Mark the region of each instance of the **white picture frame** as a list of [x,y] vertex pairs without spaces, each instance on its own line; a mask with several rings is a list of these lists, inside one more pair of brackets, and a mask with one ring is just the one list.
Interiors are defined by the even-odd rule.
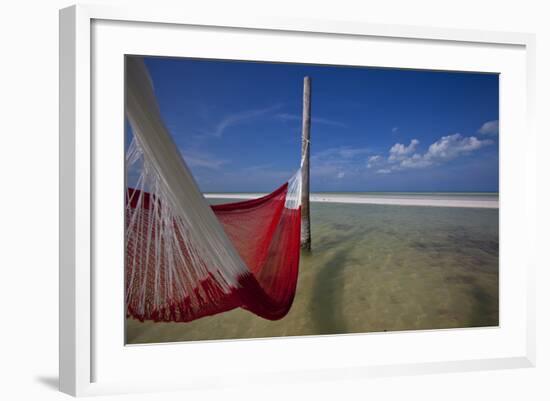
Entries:
[[[394,375],[535,366],[534,278],[535,259],[528,256],[535,242],[535,139],[533,127],[534,97],[534,34],[493,32],[372,24],[354,21],[296,20],[254,16],[225,18],[150,7],[113,8],[105,5],[77,5],[62,10],[60,20],[60,390],[73,395],[85,395],[204,388],[245,384],[247,380],[285,382]],[[281,61],[365,65],[364,54],[349,51],[363,45],[372,57],[368,65],[392,67],[501,72],[501,284],[500,291],[501,325],[497,328],[446,330],[376,334],[289,338],[124,347],[122,303],[122,244],[120,235],[123,226],[122,195],[123,107],[123,54],[144,54]],[[174,360],[180,362],[183,355],[194,367],[172,375]],[[292,354],[297,360],[292,369],[285,369],[285,357]],[[221,364],[212,369],[200,359],[218,358]],[[194,39],[187,45],[166,38],[175,36]],[[405,60],[411,47],[419,56]],[[333,52],[321,55],[320,44]],[[261,35],[263,46],[253,45]],[[305,44],[311,52],[303,52]]]

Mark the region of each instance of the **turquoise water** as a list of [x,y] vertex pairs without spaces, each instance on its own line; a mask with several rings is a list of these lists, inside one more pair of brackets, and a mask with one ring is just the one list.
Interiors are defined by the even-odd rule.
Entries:
[[[132,319],[127,320],[127,342],[133,343],[329,334],[490,326],[498,326],[499,284],[498,266],[499,250],[499,209],[489,209],[349,204],[311,203],[312,232],[312,253],[302,253],[296,298],[289,314],[278,322],[267,321],[240,309],[188,323],[141,323]],[[463,196],[496,196],[493,194],[467,194]],[[225,200],[213,200],[218,204]]]

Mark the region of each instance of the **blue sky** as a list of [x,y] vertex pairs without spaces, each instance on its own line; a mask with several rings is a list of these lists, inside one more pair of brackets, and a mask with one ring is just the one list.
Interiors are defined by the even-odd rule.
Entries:
[[498,75],[489,74],[456,73],[387,69],[162,58],[147,58],[146,63],[152,78],[162,115],[175,141],[204,192],[271,191],[287,180],[299,166],[300,150],[303,77],[307,75],[312,78],[311,177],[311,191],[498,191]]

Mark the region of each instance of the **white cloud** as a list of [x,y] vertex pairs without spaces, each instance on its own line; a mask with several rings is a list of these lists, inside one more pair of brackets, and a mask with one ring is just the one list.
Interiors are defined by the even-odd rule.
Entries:
[[370,157],[369,156],[367,163],[367,168],[371,168],[380,163],[383,162],[383,157],[379,155],[375,155]]
[[181,152],[186,163],[191,167],[201,167],[211,169],[219,169],[223,165],[228,163],[228,160],[219,159],[209,153],[197,151],[188,151],[181,151]]
[[399,166],[403,168],[424,168],[429,166],[432,165],[432,161],[428,160],[423,156],[419,154],[414,154],[413,156],[402,160]]
[[392,162],[395,161],[399,161],[404,159],[411,153],[415,152],[416,148],[419,143],[418,139],[413,139],[408,146],[406,146],[400,143],[397,143],[390,148],[389,152],[389,156],[388,160]]
[[311,154],[311,171],[313,176],[327,178],[336,178],[340,179],[351,174],[356,173],[364,169],[364,165],[365,161],[364,157],[372,151],[368,148],[361,148],[347,146],[335,147]]
[[486,122],[479,128],[478,133],[485,135],[497,135],[499,132],[499,120],[491,120],[493,121],[488,121]]
[[215,126],[214,130],[208,134],[218,138],[222,136],[227,128],[237,125],[244,122],[270,113],[279,109],[282,105],[276,105],[261,109],[249,110],[243,111],[229,115],[225,117]]
[[441,138],[430,146],[424,157],[427,160],[437,161],[450,160],[464,154],[467,154],[480,148],[493,143],[493,140],[480,140],[475,137],[464,137],[460,134],[456,133],[456,134],[445,136]]
[[430,145],[427,151],[424,154],[415,152],[420,141],[413,139],[408,146],[398,143],[393,146],[389,151],[389,155],[387,159],[380,156],[372,156],[368,159],[367,168],[378,167],[377,174],[388,174],[392,172],[408,169],[419,169],[442,164],[451,160],[478,150],[493,143],[490,139],[481,140],[475,137],[465,137],[457,133],[452,135],[444,136],[439,139]]
[[397,126],[392,128],[392,133],[396,133],[398,131],[398,127]]
[[342,146],[340,147],[335,147],[326,149],[311,156],[311,158],[316,160],[325,159],[334,159],[338,158],[349,159],[355,158],[357,156],[367,154],[372,151],[368,148],[358,148],[346,146]]

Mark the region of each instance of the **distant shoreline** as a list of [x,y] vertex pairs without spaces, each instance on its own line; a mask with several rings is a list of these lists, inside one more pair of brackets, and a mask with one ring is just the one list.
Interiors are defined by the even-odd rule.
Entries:
[[[349,204],[365,204],[386,205],[409,206],[447,207],[470,208],[476,208],[499,209],[499,199],[477,199],[456,197],[438,198],[436,194],[432,197],[428,196],[418,196],[414,197],[400,196],[368,195],[370,194],[355,195],[347,193],[345,194],[335,194],[324,193],[320,194],[310,194],[310,202],[340,203]],[[258,198],[265,195],[265,193],[207,193],[203,195],[208,198],[244,200]]]

